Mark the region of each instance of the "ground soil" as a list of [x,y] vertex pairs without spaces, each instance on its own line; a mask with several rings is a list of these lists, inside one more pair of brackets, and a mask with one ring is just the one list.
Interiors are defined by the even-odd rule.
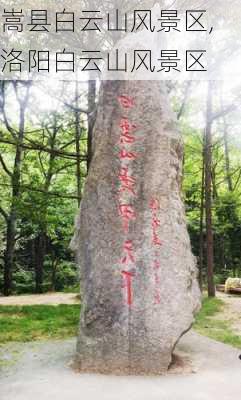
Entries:
[[221,312],[220,312],[215,315],[215,319],[219,319],[220,320],[229,322],[230,327],[236,334],[241,336],[241,296],[239,295],[231,295],[220,292],[217,292],[217,297],[224,301],[224,306]]
[[70,304],[75,304],[79,302],[79,296],[75,293],[61,293],[55,292],[57,293],[49,293],[37,295],[26,295],[16,296],[4,297],[0,297],[0,306],[3,305],[20,305],[18,306],[27,305],[47,305]]

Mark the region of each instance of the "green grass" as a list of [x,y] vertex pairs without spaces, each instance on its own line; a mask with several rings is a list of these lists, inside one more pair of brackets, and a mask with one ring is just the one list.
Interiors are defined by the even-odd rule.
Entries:
[[53,338],[56,339],[76,336],[80,312],[80,305],[60,305],[56,306],[46,305],[35,305],[33,306],[0,306],[0,343],[4,343],[14,341],[26,342],[36,340],[49,339]]
[[213,318],[217,313],[221,312],[224,305],[224,303],[222,300],[215,298],[210,298],[204,297],[202,308],[197,317],[194,325],[194,329],[199,333],[210,338],[233,346],[241,349],[241,337],[233,332],[228,321],[221,320]]
[[63,291],[65,293],[75,293],[79,295],[80,293],[80,285],[77,284],[77,285],[72,286],[64,288]]
[[[0,306],[0,344],[6,343],[12,341],[25,342],[37,340],[55,339],[59,339],[76,336],[80,312],[80,305],[60,305],[56,306],[48,305],[36,305],[32,306]],[[205,297],[203,300],[203,305],[201,310],[196,319],[194,329],[201,334],[216,340],[241,349],[241,336],[236,335],[232,330],[228,322],[223,320],[214,318],[218,313],[222,311],[224,304],[222,300],[215,298],[209,298]]]

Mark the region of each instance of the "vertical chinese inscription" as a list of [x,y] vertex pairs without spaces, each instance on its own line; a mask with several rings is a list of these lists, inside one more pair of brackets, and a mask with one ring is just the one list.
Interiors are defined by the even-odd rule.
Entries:
[[[125,291],[125,303],[130,307],[133,303],[133,279],[137,279],[136,268],[135,250],[133,241],[130,237],[130,223],[138,218],[133,201],[137,196],[136,185],[137,187],[137,178],[132,172],[133,161],[137,159],[139,155],[134,147],[138,139],[141,139],[137,136],[138,130],[137,124],[129,120],[128,111],[135,107],[134,99],[129,96],[123,95],[118,97],[119,104],[124,115],[120,118],[119,125],[120,133],[118,143],[118,155],[120,168],[118,174],[118,214],[122,221],[122,227],[124,235],[124,240],[122,246],[122,254],[120,263],[123,268],[121,272],[123,281],[122,287]],[[159,228],[161,224],[159,218],[160,204],[157,198],[152,197],[149,202],[149,208],[151,211],[151,245],[153,249],[153,257],[152,264],[154,283],[154,305],[160,304],[161,299],[160,286],[160,250],[163,243],[160,238]]]
[[120,120],[119,123],[120,132],[118,146],[118,156],[120,163],[120,169],[118,175],[118,181],[119,185],[118,194],[118,212],[122,222],[122,227],[124,235],[124,240],[122,246],[122,255],[120,263],[123,268],[121,272],[123,281],[123,285],[122,286],[125,291],[126,303],[129,307],[133,304],[132,282],[135,276],[136,268],[135,252],[133,240],[130,239],[129,232],[130,222],[136,220],[136,212],[133,204],[133,200],[136,196],[136,177],[131,174],[132,162],[137,159],[137,153],[134,151],[133,146],[137,140],[136,135],[137,126],[129,120],[128,111],[134,107],[134,99],[129,96],[123,95],[118,97],[118,101],[123,113],[125,113]]
[[160,204],[158,200],[154,198],[153,197],[150,201],[149,205],[151,212],[152,239],[152,244],[154,251],[154,255],[152,267],[153,267],[154,277],[154,303],[155,305],[160,304],[161,299],[160,286],[160,271],[161,265],[159,259],[160,261],[160,248],[163,244],[161,240],[160,239],[158,230],[159,230],[161,224],[158,216],[158,212],[160,209]]

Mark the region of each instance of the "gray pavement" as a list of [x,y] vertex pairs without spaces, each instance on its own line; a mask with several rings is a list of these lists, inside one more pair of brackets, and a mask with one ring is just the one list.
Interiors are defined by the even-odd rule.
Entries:
[[0,400],[132,400],[229,400],[233,399],[237,400],[241,398],[241,361],[239,357],[241,351],[199,335],[190,331],[180,342],[177,349],[177,353],[184,361],[185,367],[174,368],[168,375],[156,377],[137,377],[131,376],[123,377],[80,374],[74,371],[70,366],[75,350],[75,340],[71,340],[48,342],[38,342],[27,344],[13,344],[0,347]]

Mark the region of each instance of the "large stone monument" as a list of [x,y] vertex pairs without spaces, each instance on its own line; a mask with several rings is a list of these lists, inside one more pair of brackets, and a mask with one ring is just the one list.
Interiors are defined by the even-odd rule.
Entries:
[[152,81],[104,81],[101,88],[99,104],[94,133],[93,158],[82,201],[72,245],[76,251],[81,271],[82,308],[77,349],[77,364],[82,371],[121,374],[160,374],[166,372],[171,362],[173,350],[181,336],[190,329],[194,316],[200,305],[200,294],[197,281],[197,271],[191,249],[185,221],[185,213],[181,197],[181,190],[183,147],[181,137],[176,125],[175,117],[171,112],[164,83]]

